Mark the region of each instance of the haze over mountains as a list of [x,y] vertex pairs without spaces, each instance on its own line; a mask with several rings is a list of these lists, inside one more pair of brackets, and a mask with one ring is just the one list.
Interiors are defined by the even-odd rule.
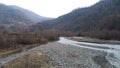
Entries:
[[11,5],[13,6],[3,5],[5,4],[0,4],[0,29],[8,28],[9,30],[9,28],[15,30],[23,28],[23,27],[26,28],[26,26],[39,22],[43,22],[42,21],[53,19],[51,18],[49,18],[40,16],[33,12],[26,9],[25,9],[15,6]]
[[19,10],[26,14],[34,23],[43,22],[41,21],[51,20],[53,18],[44,17],[37,14],[31,11],[17,6],[13,5],[11,6],[9,6],[17,10]]

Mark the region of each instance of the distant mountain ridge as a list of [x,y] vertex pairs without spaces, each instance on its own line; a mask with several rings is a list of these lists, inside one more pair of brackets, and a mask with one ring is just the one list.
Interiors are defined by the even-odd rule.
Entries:
[[13,5],[10,6],[10,7],[21,11],[27,15],[27,17],[28,15],[30,19],[34,21],[34,23],[40,22],[53,19],[54,18],[44,17],[39,15],[31,11],[17,6]]
[[9,6],[2,4],[0,4],[0,24],[3,23],[1,24],[8,23],[12,23],[13,21],[17,21],[27,23],[32,22],[29,18],[29,16],[28,18],[25,14],[24,16],[24,13],[18,10],[16,10],[12,8],[9,7]]
[[4,29],[5,28],[9,29],[16,30],[23,28],[29,28],[27,26],[35,23],[47,20],[52,19],[50,18],[43,17],[38,15],[33,12],[26,9],[21,8],[16,6],[12,6],[1,4],[0,5],[0,29]]

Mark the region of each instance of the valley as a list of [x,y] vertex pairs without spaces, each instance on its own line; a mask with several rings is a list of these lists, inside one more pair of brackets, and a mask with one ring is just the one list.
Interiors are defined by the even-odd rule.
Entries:
[[[18,6],[14,4],[4,4],[0,3],[0,68],[120,68],[120,0],[99,0],[98,2],[91,5],[87,7],[82,7],[76,8],[70,12],[62,15],[55,18],[43,16],[41,16],[43,11],[47,14],[46,15],[50,14],[56,15],[56,13],[59,15],[61,13],[54,12],[49,12],[52,10],[57,11],[59,10],[51,9],[51,8],[55,8],[59,9],[64,3],[60,6],[56,6],[58,2],[54,3],[54,2],[50,2],[55,4],[46,7],[45,3],[44,6],[40,6],[42,2],[43,1],[35,3],[37,1],[35,1],[25,5]],[[78,5],[72,3],[73,6]],[[49,9],[45,9],[49,7],[51,7]],[[27,7],[30,9],[25,9]],[[67,6],[67,5],[63,7],[63,8]],[[37,12],[31,11],[33,10]],[[36,13],[40,13],[40,15]],[[85,2],[87,3],[88,0]],[[60,1],[62,0],[57,0]],[[47,3],[49,2],[44,2]],[[25,3],[20,3],[23,4]],[[44,8],[39,8],[42,7]],[[64,13],[64,8],[63,11]]]

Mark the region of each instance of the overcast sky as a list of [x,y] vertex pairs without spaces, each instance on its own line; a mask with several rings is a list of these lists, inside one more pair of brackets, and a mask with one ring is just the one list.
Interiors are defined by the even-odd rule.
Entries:
[[17,5],[17,6],[31,10],[36,13],[42,16],[50,17],[54,17],[54,18],[67,13],[73,10],[74,9],[81,7],[84,7],[92,5],[100,0],[0,0],[0,3],[3,3],[9,5]]

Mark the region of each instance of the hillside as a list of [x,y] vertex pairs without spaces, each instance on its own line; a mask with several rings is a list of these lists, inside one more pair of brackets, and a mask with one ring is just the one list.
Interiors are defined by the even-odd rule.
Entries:
[[[6,5],[2,4],[0,4],[0,24],[8,24],[13,22],[14,20],[14,22],[18,21],[19,22],[23,22],[25,24],[29,24],[33,22],[29,17],[19,10],[14,9]],[[11,22],[10,23],[10,21],[11,21]]]
[[[79,36],[86,36],[97,37],[107,39],[120,39],[120,26],[119,28],[120,24],[120,0],[101,0],[101,1],[89,7],[81,8],[76,9],[69,13],[65,15],[61,16],[56,19],[42,23],[41,22],[36,25],[38,26],[43,28],[41,29],[55,29],[67,31],[72,31],[78,33]],[[117,37],[114,37],[115,36]]]
[[52,18],[44,17],[37,14],[31,11],[17,6],[13,5],[10,6],[10,7],[15,9],[18,10],[19,10],[25,14],[35,23],[44,21],[49,20],[53,19]]
[[48,20],[50,18],[42,17],[28,10],[20,8],[17,8],[17,5],[15,9],[15,6],[13,9],[13,6],[6,5],[2,4],[0,4],[0,28],[1,30],[6,29],[10,29],[14,31],[22,29],[25,29],[29,27],[27,26],[38,22],[39,20],[40,22],[44,20]]

